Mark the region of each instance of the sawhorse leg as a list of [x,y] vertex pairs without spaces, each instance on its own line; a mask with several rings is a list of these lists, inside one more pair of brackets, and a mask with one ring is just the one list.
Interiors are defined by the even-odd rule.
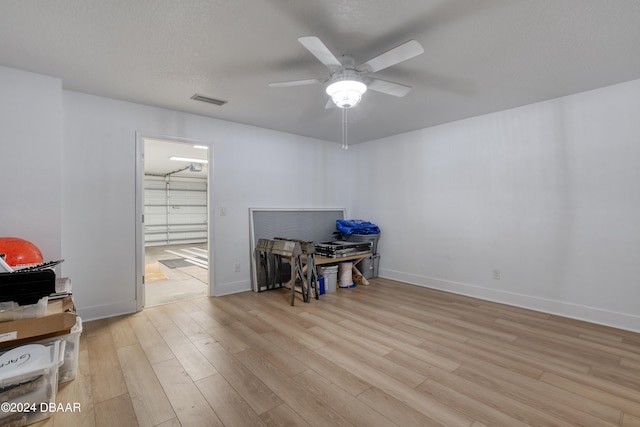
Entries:
[[307,281],[309,285],[314,291],[315,295],[315,299],[319,299],[318,279],[317,274],[315,263],[315,254],[309,254],[307,257],[307,266],[306,264],[307,272]]

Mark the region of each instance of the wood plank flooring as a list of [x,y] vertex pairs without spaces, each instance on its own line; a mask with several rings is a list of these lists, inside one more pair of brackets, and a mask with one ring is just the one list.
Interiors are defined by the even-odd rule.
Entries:
[[494,426],[640,426],[640,334],[601,326],[386,280],[373,278],[371,285],[338,291],[305,304],[299,298],[293,308],[288,303],[288,291],[249,292],[212,299],[204,298],[150,308],[136,314],[85,323],[81,340],[78,377],[61,386],[56,400],[61,403],[81,403],[81,413],[58,413],[38,426],[241,426],[452,426],[471,427]]

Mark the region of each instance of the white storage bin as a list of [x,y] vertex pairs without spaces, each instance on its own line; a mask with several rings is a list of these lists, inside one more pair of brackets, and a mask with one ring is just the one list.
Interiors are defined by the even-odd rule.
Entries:
[[69,294],[72,292],[72,288],[71,281],[68,277],[65,277],[61,278],[56,278],[55,285],[55,289],[56,293],[61,294],[65,293]]
[[36,304],[19,305],[17,302],[11,301],[0,302],[0,322],[24,319],[29,318],[44,316],[46,313],[48,301],[48,296],[43,296]]
[[58,384],[58,369],[61,362],[61,353],[64,343],[60,341],[54,341],[51,345],[29,344],[12,349],[0,355],[0,401],[3,405],[3,409],[0,413],[0,425],[23,425],[30,424],[51,416],[50,404],[55,403]]
[[62,364],[59,369],[58,383],[63,383],[75,379],[77,373],[79,353],[79,343],[82,330],[82,322],[80,317],[78,316],[76,320],[76,324],[71,328],[70,333],[62,336],[58,336],[35,342],[38,344],[48,345],[57,340],[64,342],[64,350],[62,356]]

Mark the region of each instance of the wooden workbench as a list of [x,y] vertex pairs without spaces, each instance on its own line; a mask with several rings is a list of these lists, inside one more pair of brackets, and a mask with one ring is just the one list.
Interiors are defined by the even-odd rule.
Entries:
[[[353,274],[356,278],[356,282],[363,285],[369,285],[369,281],[365,278],[356,266],[357,263],[364,259],[372,256],[372,253],[361,254],[335,258],[325,257],[315,254],[314,258],[316,267],[320,265],[340,264],[338,263],[353,261],[352,268]],[[307,283],[307,265],[306,256],[302,255],[300,258],[303,265],[302,271],[298,278],[302,280],[303,286],[307,286],[310,290],[311,285]],[[301,286],[295,286],[295,279],[291,279],[282,286],[290,289],[294,292],[304,293]],[[293,258],[284,256],[282,258],[286,259],[291,263]],[[294,296],[292,292],[291,305],[293,305]]]
[[[342,257],[334,258],[324,257],[316,254],[315,258],[315,262],[316,266],[323,265],[334,264],[338,264],[344,262],[353,261],[352,269],[355,276],[359,279],[358,282],[364,285],[369,285],[369,281],[365,278],[356,266],[357,263],[364,259],[372,256],[372,253],[366,253],[364,254],[354,255]],[[303,264],[304,262],[304,256],[303,258]]]

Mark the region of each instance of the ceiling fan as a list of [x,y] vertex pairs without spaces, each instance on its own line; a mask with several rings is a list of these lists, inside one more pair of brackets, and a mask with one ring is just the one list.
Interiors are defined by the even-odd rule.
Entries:
[[298,37],[299,42],[321,62],[329,68],[330,78],[323,80],[315,78],[309,79],[269,83],[269,87],[285,87],[323,83],[327,83],[326,92],[331,98],[325,107],[330,109],[333,105],[345,109],[352,108],[360,102],[362,95],[368,89],[398,97],[403,97],[411,90],[411,86],[368,77],[368,75],[410,59],[423,53],[424,49],[418,41],[410,40],[375,57],[357,66],[352,56],[345,55],[338,59],[333,54],[318,37],[312,36]]

